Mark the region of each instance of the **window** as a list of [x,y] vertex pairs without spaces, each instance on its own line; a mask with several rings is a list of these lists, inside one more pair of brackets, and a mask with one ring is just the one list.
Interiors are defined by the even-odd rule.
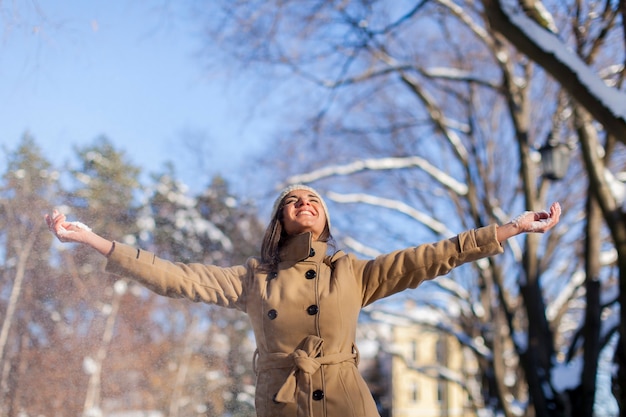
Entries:
[[437,403],[442,404],[446,402],[446,385],[445,381],[441,380],[437,380]]
[[416,403],[420,401],[419,383],[416,381],[414,379],[410,385],[410,400],[414,403]]
[[447,363],[447,347],[446,342],[445,335],[440,335],[437,340],[436,345],[436,360],[438,364],[442,365],[446,365]]
[[410,343],[410,359],[415,363],[417,363],[418,359],[418,343],[417,339],[412,339]]

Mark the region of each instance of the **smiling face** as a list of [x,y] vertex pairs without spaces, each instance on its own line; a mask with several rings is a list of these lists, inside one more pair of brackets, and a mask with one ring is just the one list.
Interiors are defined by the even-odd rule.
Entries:
[[301,189],[297,189],[290,192],[283,200],[282,215],[283,228],[288,235],[294,235],[312,231],[313,240],[317,240],[324,230],[326,226],[327,221],[324,209],[319,197],[314,193],[308,190]]

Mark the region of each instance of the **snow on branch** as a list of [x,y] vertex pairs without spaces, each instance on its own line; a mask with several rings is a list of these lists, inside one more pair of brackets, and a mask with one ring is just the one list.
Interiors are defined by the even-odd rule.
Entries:
[[347,85],[354,84],[374,78],[396,73],[396,72],[411,69],[411,65],[400,65],[402,66],[395,67],[389,66],[384,68],[376,69],[368,69],[363,73],[357,76],[353,77],[349,77],[335,81],[327,80],[322,83],[325,87],[330,88],[334,88]]
[[438,3],[447,8],[454,15],[460,20],[479,38],[484,42],[488,44],[492,42],[490,38],[489,33],[482,27],[471,19],[470,14],[460,6],[450,0],[437,0],[437,4]]
[[609,190],[618,205],[623,207],[626,201],[626,185],[621,181],[607,168],[605,168],[604,172],[605,180],[609,187]]
[[626,94],[607,85],[604,80],[552,32],[546,29],[534,20],[528,17],[520,7],[518,2],[513,0],[483,0],[484,6],[490,22],[493,27],[500,32],[522,52],[538,63],[547,71],[610,132],[623,142],[626,131]]
[[374,196],[362,193],[346,194],[342,194],[334,192],[328,192],[327,196],[330,200],[341,203],[362,203],[392,209],[407,215],[427,227],[434,232],[444,236],[453,236],[454,234],[442,223],[412,207],[403,202]]
[[585,85],[588,91],[593,92],[595,97],[605,104],[614,116],[626,121],[626,95],[618,90],[608,87],[604,81],[595,73],[590,69],[588,65],[569,48],[565,47],[559,39],[550,32],[543,30],[535,30],[542,28],[529,18],[511,2],[504,1],[502,5],[503,12],[507,14],[511,22],[528,36],[532,41],[543,49],[547,53],[553,54],[559,61],[567,66],[577,75],[578,81]]
[[349,248],[354,251],[362,254],[369,257],[374,258],[381,254],[381,252],[373,248],[369,247],[365,245],[353,238],[349,237],[346,237],[341,240],[345,247]]
[[457,282],[447,277],[443,276],[432,282],[435,283],[443,290],[453,295],[460,300],[470,300],[470,293]]
[[328,177],[342,175],[349,175],[368,170],[383,170],[402,169],[416,167],[420,168],[449,189],[459,195],[466,195],[468,191],[468,187],[444,172],[435,167],[423,158],[416,156],[410,157],[392,157],[376,159],[367,159],[355,161],[351,163],[343,165],[332,165],[306,173],[293,176],[287,179],[286,183],[280,186],[281,189],[290,184],[303,183],[310,183]]
[[561,290],[556,298],[546,307],[546,316],[551,322],[556,317],[563,307],[567,303],[574,298],[575,292],[583,285],[586,278],[584,271],[576,271],[567,281],[565,287]]
[[426,77],[434,79],[445,79],[453,81],[468,82],[488,87],[495,90],[500,87],[496,82],[480,78],[467,71],[449,67],[433,67],[428,69],[419,69],[420,73]]

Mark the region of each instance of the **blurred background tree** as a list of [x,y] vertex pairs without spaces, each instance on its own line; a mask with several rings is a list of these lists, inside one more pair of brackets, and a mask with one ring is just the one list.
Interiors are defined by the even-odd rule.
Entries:
[[77,167],[60,170],[43,159],[33,138],[26,136],[19,148],[7,156],[9,163],[3,176],[2,237],[3,247],[1,295],[2,318],[2,415],[55,413],[61,415],[101,415],[104,410],[161,410],[171,416],[192,414],[253,416],[253,377],[249,362],[254,349],[249,326],[243,312],[221,311],[209,306],[193,307],[179,301],[166,301],[135,284],[103,272],[104,258],[83,247],[58,244],[44,226],[43,215],[56,205],[71,218],[80,218],[108,237],[158,250],[168,257],[224,264],[243,262],[258,245],[261,227],[254,206],[230,194],[226,183],[218,177],[198,197],[186,194],[183,186],[167,175],[156,177],[152,186],[138,184],[137,178],[141,170],[127,163],[123,152],[115,149],[105,138],[99,138],[90,146],[76,150]]

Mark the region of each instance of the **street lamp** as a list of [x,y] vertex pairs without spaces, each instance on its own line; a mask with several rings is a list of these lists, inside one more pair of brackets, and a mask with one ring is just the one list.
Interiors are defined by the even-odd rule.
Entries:
[[570,148],[568,144],[555,141],[550,134],[544,145],[539,150],[541,157],[541,161],[543,176],[548,179],[554,181],[562,179],[565,175],[568,168],[570,157]]

